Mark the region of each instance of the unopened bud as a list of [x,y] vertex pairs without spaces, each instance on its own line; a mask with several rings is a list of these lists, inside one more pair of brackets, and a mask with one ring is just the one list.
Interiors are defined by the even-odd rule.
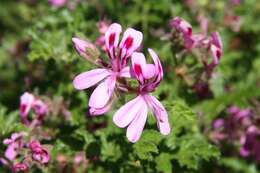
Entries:
[[73,44],[79,55],[87,59],[87,60],[96,64],[96,60],[99,59],[100,53],[99,51],[94,44],[91,43],[84,40],[82,40],[78,38],[75,37],[73,38],[72,39]]

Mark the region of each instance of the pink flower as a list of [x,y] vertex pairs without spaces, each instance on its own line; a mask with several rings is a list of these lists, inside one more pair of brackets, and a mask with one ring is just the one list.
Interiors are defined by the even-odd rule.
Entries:
[[219,118],[213,121],[213,128],[216,129],[223,128],[225,123],[225,120],[223,118]]
[[[124,33],[122,39],[119,45],[119,37],[122,30],[120,24],[114,23],[110,25],[105,34],[106,44],[106,52],[109,58],[109,63],[104,62],[100,59],[99,68],[82,73],[75,77],[73,83],[74,87],[79,90],[83,90],[98,84],[98,85],[92,94],[89,101],[90,113],[94,115],[99,115],[100,113],[104,113],[109,109],[113,94],[116,84],[117,78],[124,77],[130,77],[130,68],[126,66],[129,58],[136,49],[141,45],[142,39],[142,33],[129,27]],[[80,47],[79,42],[73,41],[75,48]],[[77,49],[81,55],[85,53],[85,49]]]
[[241,134],[243,134],[245,130],[246,129],[250,126],[252,126],[252,113],[251,109],[248,108],[244,109],[240,109],[240,108],[236,106],[232,106],[227,109],[228,117],[224,119],[222,118],[217,118],[217,119],[213,121],[214,134],[218,134],[218,136],[226,137],[224,138],[216,138],[212,140],[222,140],[226,138],[232,139],[234,140],[240,138],[241,138]]
[[185,48],[187,49],[191,49],[194,45],[194,40],[192,38],[192,27],[188,22],[183,19],[179,17],[176,17],[170,20],[170,27],[175,28],[178,32],[182,33],[184,44]]
[[188,22],[183,19],[179,17],[176,17],[171,20],[170,21],[170,25],[171,27],[176,29],[177,31],[182,32],[184,36],[191,36],[192,34],[192,27]]
[[16,157],[18,153],[18,150],[22,148],[24,143],[22,138],[25,134],[22,132],[18,133],[13,133],[11,136],[11,138],[8,138],[3,141],[4,144],[7,145],[7,148],[5,152],[5,157],[9,159],[10,160],[14,160]]
[[210,42],[211,41],[207,38],[208,22],[207,18],[203,17],[204,16],[199,16],[198,19],[199,22],[202,30],[202,32],[194,34],[193,34],[192,30],[192,26],[186,21],[183,19],[179,17],[176,17],[170,20],[170,26],[179,32],[182,33],[184,44],[185,48],[189,49],[197,47],[208,47],[208,45]]
[[43,101],[39,100],[36,100],[34,103],[33,107],[35,112],[39,117],[38,118],[43,116],[47,114],[48,110],[48,108],[47,103],[46,105]]
[[208,26],[208,22],[207,18],[201,16],[197,19],[199,20],[202,31],[201,33],[193,34],[192,31],[192,27],[188,22],[183,19],[179,18],[181,17],[176,17],[171,20],[170,21],[170,26],[175,29],[182,34],[184,45],[185,48],[189,50],[195,48],[197,48],[203,50],[202,52],[205,52],[205,50],[211,54],[212,60],[210,63],[206,62],[205,65],[208,72],[210,73],[214,67],[218,64],[223,52],[223,47],[222,42],[220,36],[218,32],[213,32],[209,38],[207,35]]
[[24,172],[28,170],[29,168],[27,164],[23,163],[18,163],[14,165],[13,164],[12,171],[12,172],[16,173],[20,172]]
[[67,1],[68,0],[48,0],[50,4],[54,7],[61,7],[65,5]]
[[118,127],[123,128],[127,126],[127,133],[126,135],[129,141],[133,142],[137,142],[140,137],[146,122],[149,107],[151,109],[157,121],[157,125],[162,135],[166,135],[170,133],[170,126],[168,120],[168,115],[165,109],[161,103],[153,96],[148,94],[154,91],[159,84],[163,77],[163,72],[161,64],[158,56],[152,49],[148,49],[149,52],[155,64],[146,64],[145,56],[141,53],[134,52],[132,55],[132,69],[135,76],[139,83],[139,87],[138,96],[134,99],[130,101],[123,106],[117,111],[113,117],[113,121]]
[[26,117],[33,106],[35,99],[33,95],[27,92],[25,92],[20,98],[20,115],[22,118],[22,119]]
[[216,66],[219,62],[219,60],[222,54],[223,45],[219,34],[218,32],[214,32],[211,34],[210,41],[210,49],[212,56],[213,59],[210,65],[209,64],[210,68],[212,66]]
[[241,140],[242,147],[240,149],[240,155],[244,157],[253,156],[253,157],[256,161],[260,162],[260,143],[259,139],[260,135],[260,131],[257,127],[253,126],[250,126],[247,130],[246,134],[243,140]]
[[230,115],[231,116],[232,116],[234,120],[239,121],[240,121],[246,118],[250,118],[252,112],[251,109],[248,108],[244,109],[240,109],[240,108],[236,106],[232,106],[228,108],[227,111]]
[[35,114],[37,115],[37,119],[40,120],[42,120],[43,116],[47,114],[48,110],[48,105],[41,100],[40,99],[36,99],[35,96],[27,92],[25,92],[20,98],[20,115],[21,119],[24,124],[29,125],[30,123],[30,121],[28,119],[28,115],[31,109],[33,109]]
[[42,164],[47,164],[49,162],[50,158],[48,151],[43,148],[42,148],[41,144],[37,141],[32,141],[29,143],[29,147],[32,153],[32,159]]

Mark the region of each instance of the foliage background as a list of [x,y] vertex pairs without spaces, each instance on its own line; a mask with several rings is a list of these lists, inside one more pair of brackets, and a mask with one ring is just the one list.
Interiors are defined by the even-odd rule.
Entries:
[[[27,129],[20,122],[18,112],[20,96],[25,90],[42,95],[56,101],[57,105],[65,107],[70,113],[70,117],[66,118],[61,114],[54,115],[45,122],[41,130],[52,138],[43,140],[43,143],[52,145],[51,154],[51,161],[46,168],[32,168],[31,172],[87,172],[149,172],[235,172],[254,173],[259,172],[259,166],[252,160],[240,157],[238,151],[234,148],[229,152],[210,142],[205,129],[210,129],[212,120],[219,116],[226,116],[225,111],[227,107],[234,104],[242,107],[252,107],[252,99],[259,100],[260,96],[260,19],[260,2],[256,0],[246,0],[232,9],[227,9],[228,0],[197,0],[196,5],[200,12],[209,18],[210,26],[210,31],[219,31],[224,42],[224,53],[219,65],[216,70],[216,77],[210,81],[210,87],[213,93],[212,97],[202,100],[197,97],[190,88],[184,85],[182,79],[177,77],[174,70],[177,65],[173,60],[175,55],[169,41],[161,39],[155,33],[163,31],[163,33],[170,32],[168,21],[175,16],[180,16],[191,23],[195,31],[200,29],[193,10],[187,7],[183,1],[159,0],[131,0],[127,1],[113,0],[82,0],[73,11],[65,7],[57,8],[51,7],[47,1],[19,0],[1,0],[0,7],[0,141],[9,136],[13,132]],[[154,119],[151,115],[140,140],[135,144],[129,143],[125,136],[125,130],[117,128],[111,121],[113,112],[129,98],[121,98],[115,103],[112,111],[107,115],[94,118],[86,117],[88,97],[91,90],[84,92],[76,91],[72,85],[73,76],[94,67],[78,56],[72,46],[71,37],[76,36],[88,39],[94,42],[98,35],[96,23],[103,18],[111,21],[120,23],[124,28],[133,27],[142,31],[144,35],[143,49],[145,53],[148,47],[154,48],[160,56],[165,70],[165,79],[154,94],[165,104],[169,114],[172,131],[170,135],[165,137],[161,136],[157,130]],[[235,32],[223,23],[223,18],[227,10],[231,10],[242,19],[241,31]],[[87,165],[82,165],[74,169],[73,164],[73,159],[76,153],[84,151],[87,161]],[[62,155],[67,162],[63,166],[57,158]],[[4,153],[4,145],[0,143],[0,153]],[[0,172],[9,171],[0,166]]]

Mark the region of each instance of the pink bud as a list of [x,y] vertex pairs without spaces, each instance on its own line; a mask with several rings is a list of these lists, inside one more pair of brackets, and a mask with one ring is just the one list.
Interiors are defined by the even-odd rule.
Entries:
[[84,40],[78,39],[80,38],[73,37],[72,40],[73,44],[79,55],[85,58],[91,62],[95,62],[95,60],[99,58],[100,54],[99,50],[97,49],[95,45],[91,43]]
[[185,35],[191,36],[192,34],[192,27],[188,22],[183,19],[179,17],[175,17],[174,19],[170,20],[170,26],[174,28],[180,32],[181,32]]

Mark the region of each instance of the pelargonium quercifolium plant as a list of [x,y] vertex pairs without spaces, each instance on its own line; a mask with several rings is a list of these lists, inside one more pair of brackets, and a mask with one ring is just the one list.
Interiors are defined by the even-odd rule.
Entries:
[[[165,1],[156,2],[148,1],[115,1],[107,2],[76,0],[51,0],[47,2],[20,1],[16,3],[3,1],[3,5],[0,9],[1,28],[4,32],[0,37],[2,58],[0,62],[0,82],[5,81],[0,87],[4,92],[0,96],[1,141],[5,141],[0,147],[1,155],[0,160],[1,164],[0,171],[63,172],[211,172],[226,170],[239,172],[256,172],[259,155],[258,151],[258,97],[257,84],[259,71],[257,67],[257,31],[257,20],[252,20],[257,13],[257,6],[247,1],[219,1],[213,5],[205,1],[187,1],[170,3]],[[117,33],[109,40],[108,31],[117,21],[122,27],[117,25],[110,33]],[[235,113],[229,113],[229,106],[242,110]],[[246,16],[242,13],[247,6],[251,8],[250,14]],[[80,56],[84,57],[89,63],[79,58],[73,49],[73,45]],[[19,16],[15,23],[12,16]],[[20,109],[17,102],[20,95]],[[86,78],[79,79],[84,73]],[[119,37],[122,28],[126,28]],[[126,133],[120,128],[126,128]]]
[[[73,84],[76,89],[86,89],[96,84],[101,81],[101,82],[93,92],[89,100],[90,114],[93,115],[105,114],[110,108],[112,104],[114,90],[121,90],[125,92],[131,92],[137,94],[136,98],[130,101],[119,109],[114,115],[113,120],[116,125],[122,128],[128,126],[127,131],[127,138],[132,142],[136,142],[140,137],[146,121],[149,107],[153,112],[157,121],[158,128],[162,134],[166,135],[170,133],[170,128],[168,120],[168,115],[165,109],[157,99],[149,94],[151,92],[158,86],[163,77],[163,70],[158,56],[152,49],[148,49],[151,56],[153,58],[154,64],[147,64],[143,54],[135,51],[140,47],[142,39],[142,33],[131,28],[128,28],[124,33],[122,40],[119,45],[119,38],[121,31],[121,25],[114,23],[109,26],[105,34],[105,38],[106,52],[109,58],[109,62],[104,62],[98,56],[93,60],[92,53],[95,54],[96,48],[91,44],[77,38],[73,38],[74,45],[77,51],[87,59],[91,59],[96,62],[96,64],[103,68],[95,69],[87,72],[83,72],[74,79]],[[137,79],[139,85],[136,89],[128,85],[124,77]],[[131,57],[132,63],[131,68],[127,65],[130,57]]]

